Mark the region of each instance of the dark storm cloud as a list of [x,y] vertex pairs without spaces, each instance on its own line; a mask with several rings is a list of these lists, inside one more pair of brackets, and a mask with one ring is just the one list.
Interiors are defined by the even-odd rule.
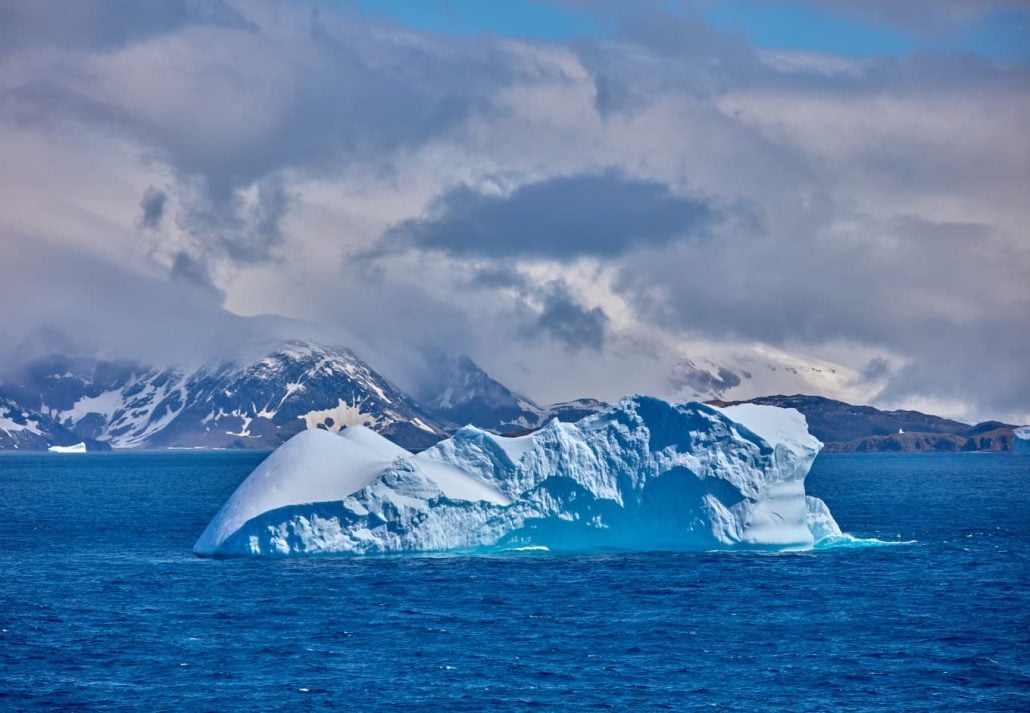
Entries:
[[600,352],[604,347],[610,320],[602,307],[585,305],[575,296],[567,283],[561,280],[553,280],[541,283],[533,280],[515,268],[507,261],[503,260],[473,267],[461,282],[462,288],[488,294],[501,290],[516,294],[515,320],[519,325],[518,330],[521,335],[537,341],[549,340],[572,352],[587,349]]
[[160,227],[164,216],[165,208],[167,201],[167,194],[164,192],[150,185],[144,193],[140,203],[141,212],[140,223],[141,227],[148,230],[154,230]]
[[209,294],[220,303],[224,300],[225,293],[214,284],[208,266],[203,262],[184,251],[180,251],[175,257],[169,275],[173,282],[184,282]]
[[575,299],[563,282],[547,283],[540,291],[543,301],[541,311],[522,329],[528,336],[535,337],[545,336],[559,343],[567,349],[573,351],[588,349],[600,352],[603,347],[609,319],[601,307],[588,308]]
[[517,256],[565,259],[583,256],[616,256],[638,247],[668,244],[676,239],[704,237],[721,218],[720,212],[707,199],[677,195],[666,184],[631,178],[618,170],[603,173],[557,177],[519,186],[508,196],[486,194],[465,186],[452,189],[435,200],[425,216],[400,223],[389,229],[380,250],[389,251],[406,247],[442,251],[454,255],[496,258]]
[[255,264],[271,259],[275,250],[285,239],[282,223],[290,208],[291,198],[282,180],[274,176],[259,181],[248,195],[233,191],[222,193],[213,190],[204,180],[191,181],[180,188],[179,196],[180,209],[177,220],[179,227],[193,236],[197,236],[199,249],[206,254],[226,257],[236,264]]

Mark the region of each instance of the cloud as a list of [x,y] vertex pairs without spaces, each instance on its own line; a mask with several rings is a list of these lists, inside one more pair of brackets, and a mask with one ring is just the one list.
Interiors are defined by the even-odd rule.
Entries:
[[[59,338],[86,353],[99,352],[108,356],[145,359],[157,363],[191,361],[225,348],[241,334],[242,319],[222,310],[207,288],[199,288],[191,280],[168,281],[155,272],[150,274],[125,268],[81,250],[36,239],[23,241],[18,248],[6,254],[4,277],[0,282],[0,299],[6,305],[19,305],[17,309],[4,309],[0,315],[0,328],[12,353],[25,342],[39,342],[38,335],[49,335],[40,346],[44,347]],[[11,353],[0,353],[0,367],[12,368]],[[79,295],[82,299],[70,300],[69,295]],[[34,299],[25,300],[23,296],[32,294]]]
[[380,252],[412,247],[427,250],[438,250],[460,256],[501,257],[523,256],[562,259],[586,255],[615,256],[638,247],[664,245],[681,238],[703,238],[721,218],[720,210],[704,198],[678,195],[663,183],[632,178],[615,169],[601,173],[554,177],[518,186],[508,195],[494,195],[463,186],[449,190],[434,201],[424,217],[406,220],[390,228]]
[[[1026,414],[1030,387],[1023,375],[1030,310],[1027,190],[1030,185],[1030,68],[971,56],[934,54],[859,59],[765,50],[707,24],[697,5],[590,3],[585,8],[605,29],[599,37],[551,43],[497,36],[447,36],[365,18],[354,4],[189,1],[149,4],[85,1],[73,4],[6,3],[0,11],[0,249],[0,285],[9,304],[32,303],[0,320],[7,342],[44,324],[100,346],[165,355],[200,354],[255,325],[237,315],[273,312],[316,322],[320,330],[360,335],[374,363],[400,381],[415,379],[427,344],[470,354],[491,372],[542,401],[665,386],[689,377],[719,388],[746,388],[700,357],[693,373],[669,370],[680,345],[711,343],[827,355],[866,375],[864,398],[901,405],[937,395],[980,415]],[[841,3],[834,11],[916,32],[922,11],[935,32],[973,22],[994,3]]]
[[151,186],[145,191],[140,203],[140,207],[142,212],[140,219],[140,226],[145,229],[150,230],[158,229],[161,225],[164,215],[165,208],[167,201],[167,193]]
[[[915,394],[939,393],[967,403],[1003,404],[1007,413],[1030,401],[1030,380],[1020,377],[1017,353],[1030,347],[1030,288],[1017,275],[1030,273],[1030,250],[1012,243],[1010,237],[979,224],[932,223],[909,216],[882,221],[849,213],[793,233],[788,242],[766,234],[737,240],[730,245],[683,246],[677,253],[657,252],[639,256],[622,267],[617,287],[651,323],[675,324],[689,332],[782,345],[827,343],[846,339],[862,344],[887,346],[907,362],[907,366],[892,372],[879,398],[894,405]],[[877,376],[884,376],[882,363],[868,365]],[[682,264],[704,266],[684,275]]]
[[225,293],[214,284],[208,266],[184,251],[180,251],[175,257],[169,275],[173,282],[183,282],[215,297],[219,303],[224,299]]
[[[359,164],[371,165],[373,171],[391,171],[402,154],[461,131],[468,118],[498,110],[491,101],[494,89],[522,77],[538,75],[547,68],[512,61],[501,43],[473,38],[436,42],[399,27],[367,24],[361,15],[314,4],[285,9],[261,1],[247,6],[248,17],[231,21],[229,8],[217,2],[170,2],[164,10],[136,9],[137,3],[89,2],[80,10],[90,21],[76,24],[62,21],[58,6],[15,3],[9,10],[12,27],[30,34],[32,49],[47,47],[45,54],[26,52],[5,66],[0,115],[19,123],[39,123],[53,131],[108,132],[135,140],[173,171],[172,192],[180,207],[182,227],[197,242],[209,242],[209,251],[232,263],[272,259],[272,248],[281,241],[279,222],[286,207],[288,182],[339,175]],[[98,43],[107,51],[93,52]]]
[[260,181],[247,190],[213,190],[205,180],[198,179],[180,188],[178,195],[180,209],[177,221],[179,227],[192,238],[200,252],[212,257],[225,257],[235,264],[259,263],[269,260],[285,239],[282,222],[290,208],[290,195],[283,182],[277,177],[271,177]]
[[57,0],[15,0],[0,5],[0,55],[22,48],[36,48],[42,46],[68,46],[93,50],[108,51],[192,25],[245,28],[250,26],[237,11],[221,0],[167,0],[157,3],[141,3],[130,0],[78,0],[72,4]]
[[584,6],[612,28],[616,42],[584,38],[574,47],[584,67],[590,73],[595,92],[595,108],[604,117],[640,112],[654,96],[674,90],[696,97],[716,95],[741,82],[762,74],[769,75],[759,58],[756,49],[737,37],[718,32],[705,23],[699,10],[690,3],[645,2],[635,5],[620,3],[602,3]]
[[807,3],[824,12],[828,7],[840,11],[857,19],[900,28],[920,34],[939,32],[963,27],[994,11],[1008,9],[1030,9],[1030,4],[1025,0],[910,0],[903,2],[888,0],[826,0]]
[[568,286],[560,282],[547,283],[540,291],[542,300],[539,311],[523,328],[523,332],[531,337],[545,336],[556,341],[571,351],[588,349],[598,352],[603,348],[606,330],[609,319],[601,307],[588,308],[578,301],[570,292]]

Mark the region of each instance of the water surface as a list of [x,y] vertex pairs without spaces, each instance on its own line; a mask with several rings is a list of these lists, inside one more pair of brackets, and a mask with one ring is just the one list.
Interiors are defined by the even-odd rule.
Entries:
[[916,541],[913,545],[784,554],[513,554],[505,556],[202,560],[189,551],[208,520],[263,454],[224,452],[0,455],[0,709],[253,710],[346,708],[356,710],[858,710],[1029,710],[1030,706],[1030,459],[1000,454],[821,455],[809,479],[809,493],[825,498],[843,529],[857,536]]

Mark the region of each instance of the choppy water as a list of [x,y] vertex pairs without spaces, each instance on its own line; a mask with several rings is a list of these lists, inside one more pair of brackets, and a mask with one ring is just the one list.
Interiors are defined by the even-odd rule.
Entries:
[[405,557],[370,559],[198,560],[190,546],[225,498],[262,456],[244,453],[134,453],[75,456],[0,456],[0,709],[271,710],[277,709],[448,710],[608,709],[613,710],[1030,710],[1030,459],[1003,455],[823,455],[809,478],[809,492],[825,498],[844,529],[858,536],[917,541],[912,545],[787,554],[512,555],[495,557]]

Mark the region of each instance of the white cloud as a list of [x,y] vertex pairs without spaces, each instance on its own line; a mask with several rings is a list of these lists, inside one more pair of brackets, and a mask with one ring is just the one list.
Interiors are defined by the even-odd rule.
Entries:
[[[27,40],[9,48],[0,67],[0,248],[28,262],[50,260],[59,248],[34,248],[38,237],[83,256],[81,279],[49,285],[68,304],[110,310],[110,301],[80,294],[93,280],[128,273],[160,282],[175,266],[198,287],[210,275],[235,314],[281,313],[356,332],[392,375],[415,374],[426,342],[470,352],[490,370],[542,400],[669,388],[669,371],[685,356],[742,364],[756,354],[786,364],[790,352],[830,356],[852,370],[824,387],[857,400],[876,395],[893,406],[931,398],[976,416],[1026,413],[1030,381],[1021,376],[1030,325],[1030,249],[1024,227],[1030,223],[1030,74],[1025,66],[1002,68],[980,60],[929,56],[860,62],[829,56],[760,52],[684,16],[670,24],[658,8],[622,24],[618,41],[559,45],[489,37],[446,38],[373,23],[323,7],[253,3],[240,16],[151,18],[115,35],[66,41],[76,30],[34,19]],[[617,250],[589,252],[585,236],[526,255],[511,232],[495,248],[463,251],[420,250],[416,241],[371,260],[364,256],[393,225],[421,217],[440,197],[461,186],[515,212],[535,206],[504,202],[528,186],[561,186],[561,179],[609,172],[625,177],[627,185],[654,184],[676,197],[702,196],[739,218],[722,224],[704,240],[624,241]],[[634,234],[608,196],[603,207],[581,199],[568,213],[609,214],[612,240]],[[141,228],[141,199],[152,186],[168,195],[160,225]],[[884,356],[894,367],[881,381],[858,384],[853,378],[872,358]],[[569,321],[549,330],[530,326],[546,312],[548,302]],[[28,289],[9,259],[0,269],[11,289]],[[568,350],[576,335],[595,344],[603,332],[603,349]],[[547,216],[519,215],[519,224],[543,232]],[[124,316],[126,333],[147,319]]]

